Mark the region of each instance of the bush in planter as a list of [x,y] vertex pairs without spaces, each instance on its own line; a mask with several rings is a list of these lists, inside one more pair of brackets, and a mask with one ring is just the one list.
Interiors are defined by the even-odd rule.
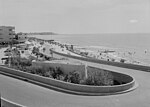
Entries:
[[36,74],[36,71],[37,67],[33,66],[28,66],[30,67],[25,67],[27,68],[23,71],[28,72],[34,74]]
[[44,76],[47,77],[53,78],[51,75],[50,71],[46,72],[45,72]]
[[88,74],[88,78],[85,79],[80,81],[80,84],[87,85],[103,86],[109,86],[114,84],[113,77],[113,76],[110,72],[102,70],[100,71],[90,72],[89,70]]
[[60,75],[55,78],[58,80],[64,81],[65,77],[65,75]]
[[21,66],[31,66],[32,65],[32,61],[28,59],[24,58],[22,58],[18,59],[18,60]]
[[8,58],[5,62],[6,66],[9,62],[10,59],[11,65],[12,66],[20,66],[24,67],[27,66],[31,66],[32,65],[32,61],[28,59],[19,57],[10,57],[12,58]]
[[[68,76],[65,78],[65,81],[67,81],[67,82],[71,82],[71,83],[79,84],[81,80],[80,75],[77,71],[71,72],[68,74]],[[67,78],[67,79],[66,79]]]
[[80,81],[80,84],[85,85],[95,85],[93,80],[95,79],[92,79],[92,76],[89,76],[89,77]]
[[37,60],[37,58],[33,56],[30,55],[28,58],[32,61],[33,60]]
[[40,66],[29,66],[31,67],[26,67],[26,71],[32,73],[33,74],[37,74],[42,76],[46,76],[45,75],[47,71],[46,68],[47,70],[47,68]]
[[94,85],[106,86],[105,85],[107,86],[108,85],[113,85],[113,78],[112,74],[107,71],[101,72],[99,72],[97,71],[94,76]]
[[120,62],[123,63],[126,61],[125,59],[121,59]]
[[87,79],[83,79],[83,81],[80,77],[80,73],[76,71],[72,72],[71,72],[68,74],[64,74],[60,68],[59,67],[57,68],[53,68],[45,66],[30,66],[32,65],[28,64],[28,60],[24,59],[21,59],[21,62],[20,59],[17,59],[13,60],[14,65],[18,65],[16,66],[14,66],[18,69],[22,70],[26,72],[31,72],[29,73],[37,74],[43,76],[52,78],[68,82],[77,84],[90,85],[101,86],[105,86],[114,85],[113,75],[109,72],[105,70],[95,70],[94,72],[92,71],[88,71],[88,77]]
[[56,69],[52,68],[49,68],[51,76],[55,79],[59,78],[60,75],[64,75],[62,71],[59,67],[54,68]]

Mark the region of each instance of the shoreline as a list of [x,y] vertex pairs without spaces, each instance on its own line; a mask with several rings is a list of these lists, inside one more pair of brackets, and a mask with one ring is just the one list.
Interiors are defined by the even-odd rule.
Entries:
[[[105,46],[86,46],[74,45],[66,43],[60,42],[62,41],[51,40],[47,40],[41,39],[34,37],[28,37],[28,41],[27,39],[24,45],[31,45],[27,51],[25,49],[25,54],[28,54],[28,56],[33,53],[29,51],[32,51],[33,47],[38,47],[41,53],[46,55],[50,57],[52,57],[51,56],[49,52],[51,51],[48,51],[52,48],[56,51],[60,52],[67,54],[69,54],[82,57],[81,53],[86,53],[87,55],[85,56],[102,60],[111,61],[120,62],[122,58],[124,60],[126,61],[123,63],[134,64],[148,66],[150,66],[150,60],[143,56],[141,56],[134,48],[134,52],[133,50],[126,49],[126,50],[118,48],[114,48]],[[73,45],[73,49],[69,50],[66,48],[69,46]],[[46,50],[44,53],[43,48],[47,49]],[[150,56],[150,53],[142,53],[145,54],[149,54]],[[42,45],[39,43],[43,42],[43,44]],[[20,54],[22,55],[26,56],[24,54]],[[143,60],[147,60],[147,62],[145,61]],[[4,55],[0,55],[3,56],[4,58]],[[54,42],[49,42],[52,41]]]
[[104,46],[85,46],[83,47],[79,46],[79,49],[86,51],[84,52],[88,52],[90,51],[94,53],[99,53],[100,50],[105,50],[116,51],[113,53],[110,52],[109,54],[115,58],[116,57],[125,59],[130,62],[127,63],[135,63],[143,65],[150,66],[150,59],[148,59],[150,55],[150,50],[149,52],[148,50],[149,53],[145,53],[142,51],[138,49],[130,48],[126,49],[128,48],[124,49],[126,48],[116,48],[115,46],[115,48]]
[[[143,64],[148,65],[150,66],[150,47],[148,39],[149,38],[149,34],[137,33],[129,34],[131,33],[123,34],[113,34],[109,33],[111,34],[69,34],[49,35],[45,35],[44,37],[40,35],[34,35],[35,38],[46,38],[43,40],[55,39],[53,40],[61,41],[63,43],[70,44],[81,47],[92,47],[97,48],[101,47],[114,49],[120,52],[121,51],[125,51],[125,53],[131,52],[132,53],[136,53],[133,58],[137,60],[137,62],[141,62]],[[135,39],[136,35],[139,35],[139,38]],[[30,34],[29,37],[31,37]],[[82,37],[82,39],[79,38]],[[140,43],[139,41],[140,39]],[[144,41],[144,45],[143,43]],[[146,55],[145,53],[146,51]]]

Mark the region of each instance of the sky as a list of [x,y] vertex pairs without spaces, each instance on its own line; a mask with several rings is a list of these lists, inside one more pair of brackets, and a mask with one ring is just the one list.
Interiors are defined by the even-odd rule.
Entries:
[[150,33],[150,0],[0,0],[0,26],[4,25],[7,26],[7,25],[16,27],[16,32],[45,32],[49,31],[51,32],[67,34],[94,33]]

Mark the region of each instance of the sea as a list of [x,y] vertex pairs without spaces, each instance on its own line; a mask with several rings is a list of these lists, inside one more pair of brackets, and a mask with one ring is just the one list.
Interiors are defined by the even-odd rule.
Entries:
[[33,35],[36,37],[42,39],[49,40],[53,39],[54,40],[59,41],[63,43],[66,43],[75,45],[83,47],[91,47],[97,49],[104,47],[107,48],[111,48],[116,49],[121,51],[132,52],[136,52],[135,57],[136,58],[140,61],[150,64],[150,33],[120,33],[122,34],[116,33],[112,33],[114,34],[109,33],[107,34],[68,34],[50,35]]

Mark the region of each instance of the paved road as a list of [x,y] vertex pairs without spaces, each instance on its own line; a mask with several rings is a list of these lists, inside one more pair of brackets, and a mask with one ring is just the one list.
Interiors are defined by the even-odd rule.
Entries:
[[81,96],[68,94],[52,90],[39,86],[26,82],[13,78],[7,76],[1,75],[0,76],[0,91],[2,96],[7,99],[30,107],[149,107],[150,105],[150,73],[141,71],[133,70],[122,68],[114,67],[106,65],[94,64],[89,63],[91,64],[89,65],[110,69],[119,72],[127,73],[135,78],[139,85],[139,87],[135,90],[127,93],[115,95],[105,96]]

